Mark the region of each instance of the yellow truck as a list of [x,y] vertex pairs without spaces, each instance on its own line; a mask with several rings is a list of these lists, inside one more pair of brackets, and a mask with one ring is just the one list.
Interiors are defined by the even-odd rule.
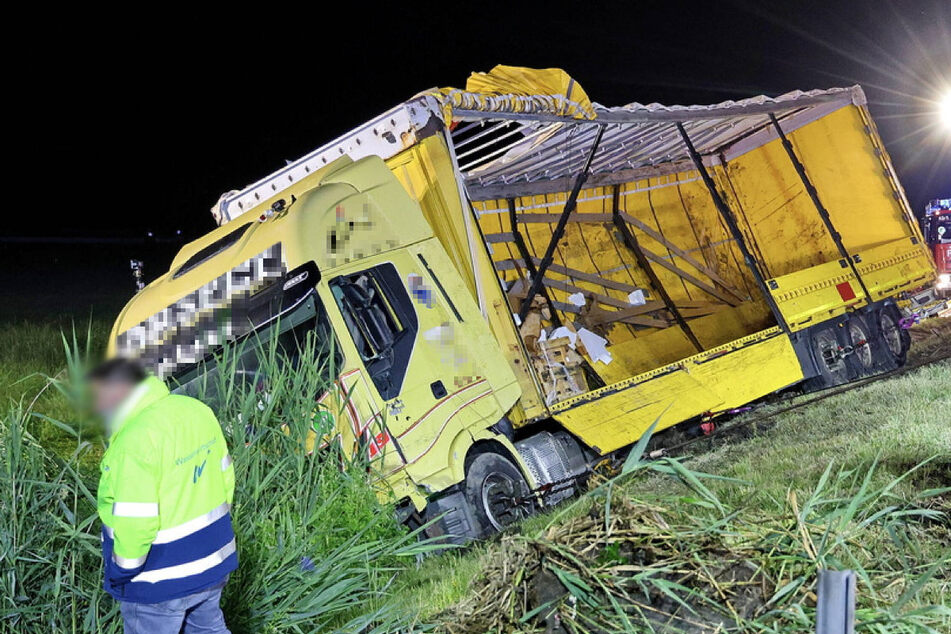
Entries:
[[470,76],[465,88],[425,91],[250,186],[223,195],[213,209],[219,228],[182,249],[168,271],[133,297],[114,323],[110,353],[138,358],[161,377],[187,386],[225,344],[263,333],[291,339],[312,330],[334,355],[335,436],[350,451],[368,451],[405,518],[418,522],[440,517],[429,532],[463,540],[481,537],[542,506],[571,495],[573,478],[637,441],[656,419],[658,430],[701,420],[798,384],[815,390],[902,365],[908,345],[893,298],[934,281],[935,268],[858,86],[746,99],[705,106],[630,105],[609,108],[590,101],[580,85],[562,71],[503,67]]

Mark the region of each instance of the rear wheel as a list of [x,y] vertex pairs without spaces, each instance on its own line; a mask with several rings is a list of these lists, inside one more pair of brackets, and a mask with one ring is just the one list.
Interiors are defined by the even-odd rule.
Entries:
[[894,369],[904,365],[907,358],[907,352],[910,342],[910,335],[900,326],[898,310],[892,306],[885,306],[876,314],[879,363],[886,370]]
[[848,359],[856,376],[861,376],[873,373],[875,368],[875,358],[871,332],[864,320],[858,316],[854,316],[848,321],[847,331],[852,352]]
[[812,354],[820,376],[810,380],[807,387],[810,391],[842,384],[849,380],[849,370],[842,354],[841,347],[834,330],[830,328],[821,328],[814,331],[811,335]]
[[531,514],[535,507],[528,484],[517,466],[505,457],[497,453],[488,452],[479,454],[472,460],[467,473],[465,485],[465,497],[475,519],[480,525],[478,529],[480,537],[494,533]]

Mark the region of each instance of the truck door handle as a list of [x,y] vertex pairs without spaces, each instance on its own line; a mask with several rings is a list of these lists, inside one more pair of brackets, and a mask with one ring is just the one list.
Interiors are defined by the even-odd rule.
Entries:
[[430,385],[433,396],[437,399],[442,399],[447,395],[447,391],[444,385],[441,380],[437,380]]

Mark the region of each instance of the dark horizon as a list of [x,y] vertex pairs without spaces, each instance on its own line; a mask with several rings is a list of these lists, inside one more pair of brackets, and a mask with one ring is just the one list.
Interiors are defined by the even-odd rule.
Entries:
[[916,214],[932,198],[951,196],[951,129],[940,130],[935,101],[951,90],[951,3],[941,0],[895,0],[872,3],[809,0],[774,4],[767,9],[746,0],[723,3],[651,2],[604,7],[481,8],[462,16],[418,7],[413,15],[366,7],[329,23],[320,16],[249,17],[234,15],[215,28],[181,20],[150,17],[149,26],[94,35],[65,19],[51,26],[50,40],[58,49],[55,65],[16,69],[14,82],[21,86],[23,112],[19,118],[31,132],[19,153],[29,191],[41,192],[41,211],[8,214],[2,236],[140,238],[147,233],[193,239],[215,227],[208,211],[222,192],[247,185],[420,91],[435,86],[463,86],[469,73],[501,64],[565,68],[594,100],[611,106],[629,103],[703,104],[764,94],[862,84],[868,94],[870,107]]

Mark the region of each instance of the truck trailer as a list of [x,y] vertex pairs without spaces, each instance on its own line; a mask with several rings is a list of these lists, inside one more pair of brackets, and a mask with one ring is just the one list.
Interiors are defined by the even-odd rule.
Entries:
[[566,72],[501,66],[471,76],[464,89],[428,89],[246,188],[224,194],[211,211],[220,227],[181,249],[168,271],[134,296],[118,316],[110,337],[110,354],[136,358],[183,391],[207,373],[224,346],[313,332],[335,358],[328,393],[313,396],[334,417],[331,440],[316,428],[313,442],[338,442],[348,452],[367,452],[404,518],[434,522],[428,532],[462,541],[486,536],[542,506],[571,495],[575,476],[635,443],[653,424],[658,431],[730,410],[791,387],[819,389],[900,367],[910,340],[900,326],[897,296],[935,281],[934,264],[858,86],[759,97],[704,106],[598,105]]

